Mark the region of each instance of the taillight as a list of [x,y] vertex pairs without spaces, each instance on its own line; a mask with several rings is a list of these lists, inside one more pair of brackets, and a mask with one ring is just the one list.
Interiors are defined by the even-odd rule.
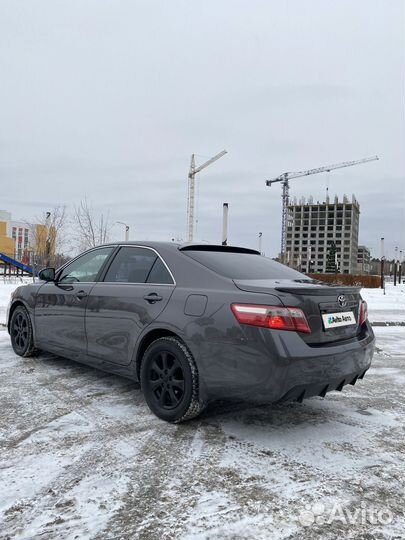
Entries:
[[367,321],[368,317],[368,309],[367,302],[363,300],[362,299],[360,303],[359,318],[359,326],[361,326]]
[[280,330],[295,331],[305,333],[311,333],[309,326],[304,313],[301,309],[297,308],[273,306],[245,304],[232,304],[231,309],[239,323],[255,326]]

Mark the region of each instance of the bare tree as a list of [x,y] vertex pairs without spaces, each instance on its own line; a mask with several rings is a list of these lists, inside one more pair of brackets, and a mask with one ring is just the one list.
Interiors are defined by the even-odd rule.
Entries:
[[66,205],[57,205],[52,208],[41,216],[36,218],[34,223],[26,223],[29,230],[29,248],[31,262],[39,267],[48,266],[59,266],[64,259],[63,251],[68,245],[64,234],[67,222]]
[[85,197],[75,209],[73,221],[74,221],[74,228],[78,238],[78,249],[83,250],[103,244],[107,242],[109,237],[110,227],[109,216],[102,213],[97,215]]

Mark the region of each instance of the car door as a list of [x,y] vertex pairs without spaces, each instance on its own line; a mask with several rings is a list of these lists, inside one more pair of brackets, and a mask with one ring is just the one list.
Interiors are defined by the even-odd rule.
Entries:
[[48,282],[41,286],[37,295],[34,315],[36,336],[36,342],[39,347],[71,358],[75,358],[86,354],[87,344],[85,329],[85,312],[89,295],[101,271],[114,250],[114,246],[93,249],[80,256],[66,266],[57,274],[55,282]]
[[122,246],[115,256],[105,274],[104,280],[97,283],[90,293],[86,311],[86,329],[88,345],[88,356],[98,359],[101,363],[105,362],[123,365],[127,365],[131,362],[136,343],[141,332],[156,319],[166,306],[175,287],[175,281],[168,268],[155,250],[151,248],[134,246]]

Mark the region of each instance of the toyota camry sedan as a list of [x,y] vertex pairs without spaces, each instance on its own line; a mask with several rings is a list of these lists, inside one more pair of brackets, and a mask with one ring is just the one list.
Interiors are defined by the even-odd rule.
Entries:
[[36,283],[19,287],[13,294],[9,308],[8,327],[14,351],[23,358],[46,351],[139,381],[147,404],[159,418],[172,422],[181,422],[197,416],[208,402],[220,399],[230,399],[244,402],[267,403],[321,396],[362,379],[371,364],[375,339],[367,317],[367,306],[357,287],[332,286],[308,278],[303,274],[263,256],[256,251],[239,247],[149,242],[125,243],[100,246],[87,251],[57,270],[50,268],[42,270]]

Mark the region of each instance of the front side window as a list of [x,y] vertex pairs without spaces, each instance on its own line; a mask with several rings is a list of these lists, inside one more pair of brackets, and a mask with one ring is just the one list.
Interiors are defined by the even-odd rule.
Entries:
[[91,282],[95,282],[100,271],[104,263],[111,253],[114,248],[112,247],[107,247],[94,250],[81,256],[64,268],[58,278],[59,283]]
[[159,256],[155,252],[150,249],[137,247],[122,247],[114,259],[105,277],[105,282],[129,283],[139,283],[172,284],[173,280]]

